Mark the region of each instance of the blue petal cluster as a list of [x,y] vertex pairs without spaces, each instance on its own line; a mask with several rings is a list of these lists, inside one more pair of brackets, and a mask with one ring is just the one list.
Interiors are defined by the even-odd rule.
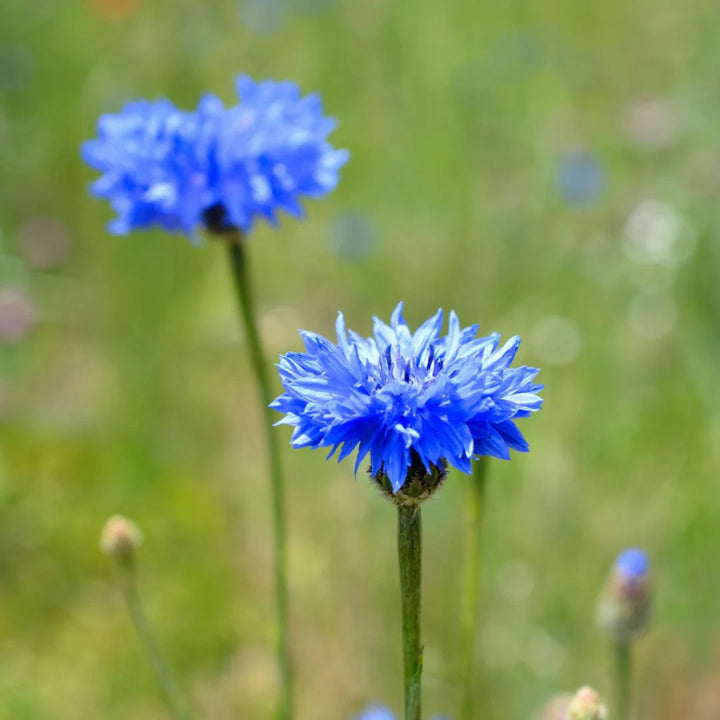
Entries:
[[402,317],[402,302],[394,309],[390,326],[374,317],[374,338],[365,339],[351,331],[347,333],[341,312],[336,323],[337,345],[315,333],[301,332],[307,352],[290,353],[280,358],[279,371],[285,392],[270,405],[286,415],[279,423],[294,426],[291,444],[296,447],[329,447],[343,459],[358,447],[355,471],[369,452],[373,475],[382,470],[396,493],[406,480],[409,466],[419,461],[428,470],[444,461],[465,472],[471,472],[471,458],[484,454],[509,460],[509,449],[527,451],[528,446],[513,421],[539,409],[543,400],[535,394],[543,388],[532,381],[539,370],[526,367],[510,368],[521,340],[516,336],[499,348],[499,334],[476,339],[478,325],[461,328],[457,315],[451,311],[447,336],[440,336],[444,319],[441,309],[413,334]]
[[280,210],[302,217],[301,197],[320,198],[337,186],[340,167],[350,158],[347,151],[334,149],[327,139],[337,123],[331,118],[323,117],[321,100],[317,93],[302,97],[297,86],[291,82],[255,81],[244,75],[235,81],[241,103],[227,109],[217,97],[206,95],[194,112],[180,110],[167,100],[131,102],[118,114],[103,115],[98,122],[98,137],[83,144],[82,153],[86,162],[103,174],[90,188],[95,195],[108,199],[118,216],[108,228],[117,235],[157,225],[170,232],[184,232],[193,239],[201,227],[219,231],[233,227],[249,233],[258,217],[275,224]]
[[[397,720],[390,710],[381,706],[370,706],[363,711],[363,712],[360,716],[355,718],[355,720]],[[433,720],[444,720],[446,719],[436,716]]]
[[634,581],[642,580],[648,574],[650,567],[650,562],[646,553],[642,550],[638,548],[629,548],[620,553],[616,559],[615,564],[615,570],[628,579]]
[[396,720],[394,715],[386,708],[379,706],[370,706],[363,711],[363,713],[355,720]]

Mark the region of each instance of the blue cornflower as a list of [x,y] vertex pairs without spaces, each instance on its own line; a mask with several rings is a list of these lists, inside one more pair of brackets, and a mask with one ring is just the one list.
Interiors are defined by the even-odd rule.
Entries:
[[643,580],[649,572],[650,566],[650,562],[646,552],[638,548],[629,548],[620,553],[616,559],[615,564],[615,571],[628,580],[637,582]]
[[509,460],[509,449],[527,451],[529,447],[513,421],[539,409],[542,401],[536,394],[543,387],[532,382],[538,370],[526,367],[510,368],[521,339],[515,336],[499,349],[499,334],[476,339],[478,325],[462,328],[455,312],[450,313],[448,335],[440,337],[443,320],[441,309],[412,334],[402,316],[402,302],[394,309],[390,326],[374,317],[374,338],[365,339],[351,331],[347,334],[342,312],[336,321],[337,345],[315,333],[301,332],[307,352],[291,353],[280,357],[279,374],[286,391],[270,405],[286,415],[279,423],[295,426],[291,442],[294,447],[331,447],[331,455],[339,448],[340,461],[358,447],[355,471],[370,452],[372,476],[385,475],[396,494],[413,470],[429,474],[449,464],[465,472],[471,472],[471,459],[483,454]]
[[625,641],[640,635],[648,626],[650,617],[652,588],[649,556],[640,548],[630,548],[621,552],[616,559],[609,577],[599,598],[597,609],[597,619],[600,626],[615,639]]
[[370,706],[364,710],[362,714],[354,720],[396,720],[394,715],[387,708],[379,706]]
[[[380,706],[369,706],[357,717],[353,720],[396,720],[395,715],[387,708]],[[445,720],[447,719],[436,716],[433,720]]]
[[322,103],[317,93],[302,97],[297,86],[291,82],[255,81],[244,75],[235,81],[241,103],[227,109],[218,98],[206,94],[194,112],[180,110],[167,100],[131,102],[118,114],[101,116],[98,125],[98,138],[85,143],[82,149],[84,160],[104,174],[92,186],[93,193],[110,201],[118,216],[108,228],[117,235],[153,226],[195,237],[199,228],[222,232],[235,227],[247,234],[259,216],[276,225],[280,209],[299,217],[304,213],[299,201],[305,197],[322,197],[337,185],[340,167],[350,158],[347,151],[334,149],[326,139],[335,126],[335,121],[322,115]]

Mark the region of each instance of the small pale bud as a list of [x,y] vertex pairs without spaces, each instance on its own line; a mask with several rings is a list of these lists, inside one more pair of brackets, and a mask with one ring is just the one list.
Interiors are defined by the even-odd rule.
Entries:
[[142,534],[134,522],[121,515],[114,515],[107,520],[102,530],[100,540],[100,548],[103,553],[123,560],[130,558],[134,552],[142,543]]
[[597,613],[598,624],[616,641],[626,642],[640,635],[647,627],[650,614],[651,587],[648,556],[641,549],[632,548],[622,552],[617,558],[605,588],[599,599]]
[[606,720],[607,716],[607,711],[597,692],[586,685],[577,692],[568,705],[566,715],[566,720]]

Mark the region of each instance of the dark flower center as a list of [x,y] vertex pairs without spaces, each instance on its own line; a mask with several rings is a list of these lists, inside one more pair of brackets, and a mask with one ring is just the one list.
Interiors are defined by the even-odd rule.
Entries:
[[222,203],[216,203],[204,210],[202,216],[203,222],[209,232],[216,234],[225,234],[235,230],[235,227],[229,222],[225,208]]

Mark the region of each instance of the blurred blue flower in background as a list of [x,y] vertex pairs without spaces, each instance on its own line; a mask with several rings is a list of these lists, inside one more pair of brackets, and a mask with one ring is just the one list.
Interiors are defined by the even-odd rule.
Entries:
[[582,207],[590,205],[600,196],[605,186],[605,173],[598,160],[591,154],[586,151],[577,150],[563,154],[560,161],[557,179],[558,190],[563,198],[569,205]]
[[471,472],[471,458],[485,454],[509,460],[509,449],[526,451],[529,447],[513,421],[539,409],[543,401],[536,394],[543,387],[532,382],[538,370],[526,367],[510,368],[521,339],[514,337],[498,349],[499,334],[476,339],[477,325],[462,329],[456,313],[450,312],[448,336],[439,337],[444,318],[441,309],[412,334],[403,318],[401,302],[394,310],[390,326],[374,317],[374,338],[365,339],[351,331],[347,334],[342,313],[336,321],[337,345],[316,334],[302,331],[306,353],[290,353],[280,358],[279,371],[285,392],[270,405],[286,415],[279,423],[295,426],[291,442],[294,447],[332,447],[331,455],[340,447],[340,461],[358,447],[355,471],[370,452],[372,474],[385,473],[395,493],[404,485],[410,467],[423,467],[427,473],[446,462],[465,472]]
[[167,100],[131,102],[121,113],[101,116],[98,126],[98,139],[86,142],[81,150],[87,163],[104,173],[92,186],[93,193],[110,201],[118,216],[108,228],[117,235],[157,225],[170,232],[182,231],[194,239],[199,228],[220,232],[235,228],[248,233],[259,216],[276,225],[278,211],[283,210],[299,218],[303,215],[300,198],[324,196],[337,185],[340,167],[350,158],[347,151],[334,149],[326,139],[335,126],[335,120],[323,116],[321,100],[317,94],[301,97],[298,87],[291,82],[255,81],[243,75],[235,83],[242,103],[226,109],[220,100],[210,95],[204,96],[195,112],[180,111]]
[[597,610],[597,618],[599,626],[616,640],[626,641],[639,635],[647,629],[650,615],[651,595],[650,561],[644,550],[637,548],[629,548],[620,553],[616,559],[607,582],[599,598]]
[[[384,707],[380,706],[368,706],[360,715],[353,718],[353,720],[396,720],[396,718],[391,711]],[[447,719],[437,716],[435,716],[433,720],[445,720]]]
[[362,714],[354,720],[396,720],[394,715],[386,708],[378,706],[370,706],[364,710]]
[[206,173],[198,143],[196,115],[178,110],[168,100],[138,101],[127,104],[119,115],[102,115],[98,124],[99,139],[86,142],[81,149],[86,162],[104,173],[92,186],[92,193],[109,200],[118,217],[109,223],[109,231],[123,235],[134,229],[158,225],[168,231],[192,232],[197,225],[205,203]]

